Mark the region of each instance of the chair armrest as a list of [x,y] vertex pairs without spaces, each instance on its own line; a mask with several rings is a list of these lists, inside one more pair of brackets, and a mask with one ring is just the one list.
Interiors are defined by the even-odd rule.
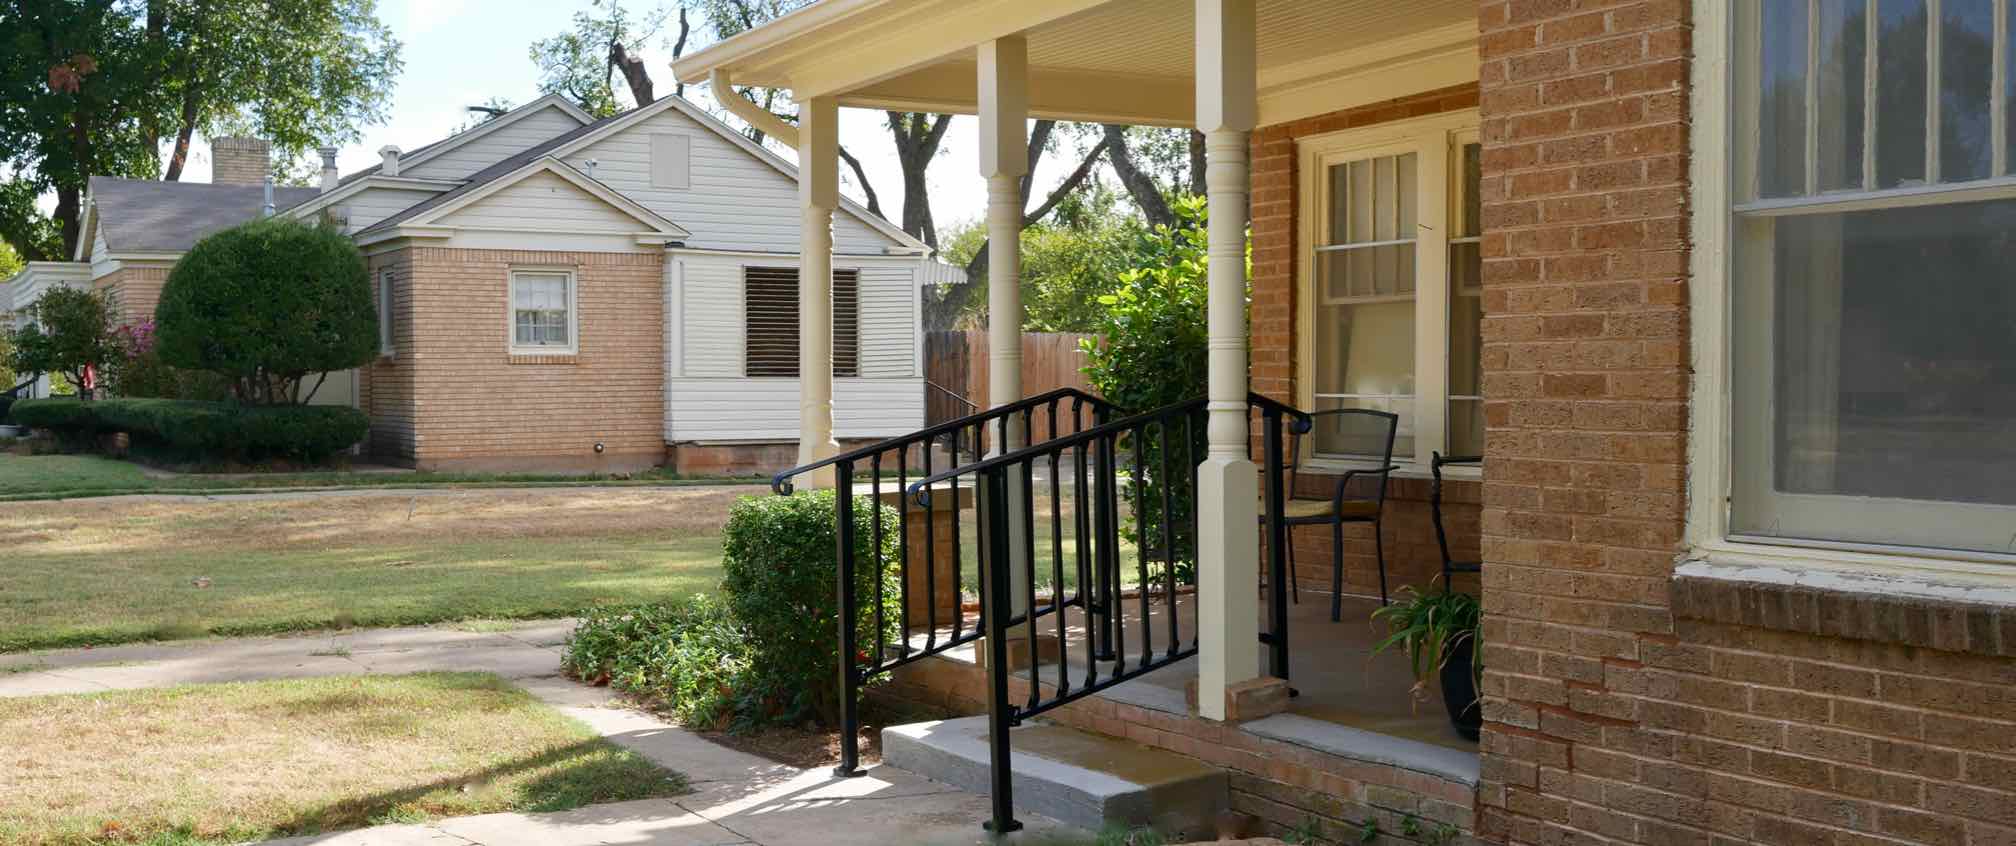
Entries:
[[1381,490],[1378,499],[1383,504],[1384,486],[1391,472],[1399,469],[1398,465],[1390,465],[1377,469],[1367,469],[1363,468],[1348,470],[1340,476],[1335,486],[1333,494],[1333,507],[1340,510],[1345,500],[1345,493],[1352,480],[1359,476],[1379,476],[1381,480]]

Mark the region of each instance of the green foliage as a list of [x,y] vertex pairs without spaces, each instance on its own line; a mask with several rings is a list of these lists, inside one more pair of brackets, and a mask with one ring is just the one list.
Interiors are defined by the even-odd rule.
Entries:
[[148,320],[136,325],[121,326],[112,333],[112,345],[115,352],[108,360],[104,375],[106,389],[113,397],[187,399],[220,401],[230,397],[230,384],[216,374],[175,368],[163,362],[154,341],[153,320]]
[[666,704],[682,724],[720,730],[734,727],[736,715],[763,712],[762,703],[750,699],[751,662],[740,628],[733,623],[724,604],[710,596],[699,595],[677,603],[598,608],[586,614],[568,642],[562,668],[576,678],[613,687]]
[[1448,823],[1440,823],[1431,828],[1427,827],[1420,818],[1410,814],[1402,820],[1402,834],[1419,841],[1427,846],[1446,846],[1455,843],[1462,831],[1455,825]]
[[[837,495],[829,490],[794,495],[744,498],[733,507],[723,530],[723,587],[730,613],[747,634],[757,689],[774,704],[767,718],[790,721],[814,718],[829,726],[838,723],[839,701],[836,678],[839,655],[835,504]],[[879,615],[890,642],[900,635],[900,586],[897,580],[898,532],[885,530],[878,550],[873,529],[878,509],[885,529],[899,525],[895,509],[858,496],[853,511],[859,646],[857,661],[866,661],[873,646],[875,621]],[[878,594],[882,600],[882,612],[875,610]]]
[[[0,30],[0,100],[0,162],[11,177],[0,183],[0,235],[29,260],[62,259],[76,246],[82,195],[89,175],[178,179],[188,137],[250,131],[272,142],[280,162],[298,158],[319,144],[355,141],[362,126],[384,120],[400,67],[398,42],[377,18],[376,0],[212,0],[205,2],[45,2],[14,4]],[[51,193],[57,196],[53,216],[39,209],[31,199]],[[164,167],[163,148],[173,151]]]
[[27,310],[28,321],[12,332],[9,369],[21,373],[50,373],[63,375],[73,384],[82,386],[87,367],[104,364],[116,354],[112,341],[112,316],[104,300],[95,292],[66,287],[55,287],[45,291]]
[[[1397,646],[1405,649],[1409,657],[1417,695],[1421,695],[1447,662],[1453,650],[1466,642],[1481,644],[1481,603],[1476,596],[1445,589],[1431,594],[1407,586],[1400,589],[1402,597],[1372,613],[1372,620],[1387,623],[1390,634],[1374,646],[1375,655]],[[1481,681],[1482,648],[1472,648],[1472,676]]]
[[[1081,342],[1087,363],[1084,372],[1095,391],[1129,414],[1146,412],[1201,397],[1207,384],[1208,356],[1205,204],[1201,198],[1180,198],[1171,206],[1180,221],[1177,227],[1159,227],[1146,238],[1136,266],[1120,275],[1114,288],[1097,298],[1101,308],[1093,331],[1100,337]],[[1204,456],[1204,428],[1194,424],[1181,434],[1170,434],[1170,477],[1161,479],[1163,442],[1157,430],[1144,439],[1124,438],[1121,449],[1138,456],[1146,474],[1127,487],[1127,495],[1134,506],[1125,532],[1141,549],[1173,554],[1184,582],[1194,581],[1195,541],[1192,516],[1195,506],[1193,475],[1177,456],[1185,454],[1183,434],[1191,438],[1187,454],[1199,460]],[[1175,549],[1164,551],[1161,500],[1167,486]]]
[[[1025,312],[1024,329],[1030,332],[1097,332],[1101,330],[1101,296],[1110,293],[1127,270],[1145,265],[1149,232],[1139,217],[1120,212],[1118,197],[1109,191],[1087,191],[1072,194],[1054,214],[1055,221],[1028,227],[1022,234],[1022,294]],[[946,261],[963,267],[986,239],[984,220],[947,228],[943,242]],[[984,323],[988,281],[983,277],[967,284],[977,286],[966,298],[966,312],[957,319],[962,323]]]
[[215,233],[198,242],[171,270],[156,310],[158,348],[162,360],[173,367],[211,372],[231,381],[233,396],[248,404],[306,403],[318,380],[310,375],[358,367],[372,360],[378,349],[377,320],[364,259],[349,239],[333,229],[280,218],[266,218]]
[[542,94],[562,94],[596,117],[608,117],[637,106],[626,85],[615,85],[615,68],[610,61],[611,43],[619,43],[634,51],[658,36],[671,11],[662,5],[633,16],[620,0],[593,0],[592,9],[574,12],[571,29],[532,43],[528,52],[539,73],[538,88]]
[[340,406],[294,406],[264,407],[184,400],[117,398],[88,402],[62,398],[17,401],[10,412],[17,422],[37,429],[48,429],[75,438],[103,432],[126,432],[138,443],[158,446],[200,459],[257,462],[276,459],[323,462],[363,439],[368,430],[368,419],[357,409]]

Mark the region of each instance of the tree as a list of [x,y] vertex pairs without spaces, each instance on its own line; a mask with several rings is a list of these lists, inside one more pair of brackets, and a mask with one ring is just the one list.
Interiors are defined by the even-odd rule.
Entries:
[[[0,234],[27,260],[66,258],[76,247],[83,194],[90,175],[180,179],[193,137],[236,122],[270,140],[281,160],[297,159],[316,146],[355,141],[362,126],[382,121],[400,65],[399,45],[376,16],[375,0],[22,0],[0,10],[0,108],[0,158],[8,173],[0,184]],[[34,201],[50,192],[56,196],[53,214],[41,213]]]
[[[370,361],[378,349],[377,320],[364,259],[352,242],[335,229],[282,218],[266,218],[215,233],[198,242],[175,266],[165,284],[156,311],[156,347],[162,361],[173,367],[213,372],[231,381],[233,397],[248,404],[300,404],[312,398],[327,372],[358,367]],[[318,376],[303,392],[305,378],[312,374]]]
[[1199,131],[1103,124],[1101,130],[1115,174],[1151,226],[1174,226],[1180,222],[1170,207],[1170,198],[1187,194],[1201,196],[1206,192],[1204,181],[1206,164],[1203,135]]
[[[691,33],[686,4],[682,3],[673,8],[660,5],[634,16],[620,0],[594,0],[590,10],[574,13],[572,30],[533,42],[528,53],[540,72],[539,88],[542,93],[564,95],[595,116],[606,117],[657,101],[656,86],[639,51],[661,36],[668,22],[676,15],[678,34],[671,46],[672,59],[681,56]],[[620,73],[625,85],[619,90],[614,81]],[[674,94],[683,96],[684,85],[677,85]]]
[[[1140,265],[1148,232],[1140,217],[1121,210],[1122,197],[1111,188],[1096,183],[1061,202],[1049,220],[1025,230],[1022,239],[1022,293],[1025,331],[1094,333],[1100,329],[1100,297],[1110,292],[1124,273]],[[948,261],[963,263],[985,242],[984,225],[977,221],[948,229],[943,250]],[[952,322],[956,325],[984,324],[987,282],[984,276],[970,281],[965,310]]]
[[59,374],[80,388],[91,383],[86,378],[87,371],[102,365],[116,353],[112,343],[113,321],[109,307],[96,292],[66,287],[55,287],[47,290],[26,311],[28,322],[13,331],[10,369],[22,375],[41,373]]

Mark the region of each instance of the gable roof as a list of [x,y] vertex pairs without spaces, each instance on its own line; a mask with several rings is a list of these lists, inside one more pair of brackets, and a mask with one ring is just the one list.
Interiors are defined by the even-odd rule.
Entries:
[[485,170],[504,168],[515,160],[516,166],[505,172],[479,182],[474,180],[458,189],[430,198],[366,228],[358,233],[359,238],[385,231],[402,224],[423,226],[440,220],[512,185],[541,173],[551,173],[624,213],[656,232],[674,240],[690,236],[686,230],[626,196],[597,181],[555,157],[549,155],[527,156],[520,155]]
[[[89,180],[89,193],[98,232],[102,234],[109,250],[118,253],[178,253],[187,251],[203,236],[259,217],[265,202],[264,187],[157,181],[94,176]],[[275,210],[284,210],[316,198],[321,193],[315,188],[274,187]]]
[[[402,176],[406,169],[419,166],[425,162],[526,118],[547,108],[558,109],[582,124],[596,123],[594,117],[562,95],[548,94],[506,112],[495,118],[400,154],[400,164]],[[340,183],[347,183],[357,179],[378,174],[382,166],[382,162],[341,178]]]
[[[667,109],[676,109],[705,128],[728,140],[796,183],[798,173],[796,167],[679,96],[668,94],[651,104],[598,120],[554,137],[471,175],[468,183],[459,188],[410,207],[367,228],[365,232],[395,226],[479,188],[486,183],[512,174],[530,162],[543,157],[561,158]],[[919,250],[928,250],[927,246],[880,216],[843,197],[840,208],[900,245]]]

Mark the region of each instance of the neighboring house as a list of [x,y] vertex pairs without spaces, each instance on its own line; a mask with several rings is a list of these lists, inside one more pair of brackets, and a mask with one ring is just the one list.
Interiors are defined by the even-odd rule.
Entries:
[[[75,262],[26,262],[16,275],[0,285],[0,330],[9,330],[31,322],[26,310],[48,290],[59,287],[86,289],[90,286],[89,269]],[[24,391],[23,397],[42,398],[50,395],[51,383],[48,375],[44,375]],[[15,388],[14,384],[0,385],[0,391]],[[18,378],[25,381],[29,374],[19,374]]]
[[[1205,133],[1212,204],[1212,452],[1202,466],[1196,696],[1188,711],[1146,679],[1042,712],[1044,719],[1131,739],[1230,770],[1231,804],[1279,832],[1314,822],[1331,839],[1376,825],[1378,843],[1431,838],[1400,823],[1415,814],[1499,844],[2016,844],[2016,321],[2016,161],[2013,24],[2008,2],[1704,0],[1033,0],[945,3],[827,0],[675,62],[681,82],[788,87],[799,104],[808,197],[834,177],[829,127],[841,106],[979,114],[981,174],[1010,211],[1028,117],[1196,127]],[[1465,764],[1382,728],[1392,719],[1306,689],[1285,715],[1254,721],[1256,599],[1254,494],[1243,396],[1248,387],[1304,408],[1387,408],[1403,416],[1384,549],[1399,581],[1424,585],[1438,555],[1418,502],[1433,452],[1482,452],[1482,475],[1459,481],[1456,541],[1482,556],[1484,731]],[[1017,712],[1030,685],[907,656],[897,679],[937,704]],[[1015,215],[992,215],[994,325],[1013,340],[1013,237]],[[1300,476],[1308,494],[1368,460],[1320,434]],[[1371,536],[1358,533],[1345,548],[1346,592],[1376,592]],[[1309,531],[1299,548],[1303,592],[1327,589],[1331,552]],[[1291,649],[1318,653],[1366,623],[1303,628]],[[1016,397],[1011,344],[996,342],[994,401]],[[1315,676],[1360,674],[1364,655],[1345,650]],[[994,754],[1043,755],[1014,735]],[[1018,793],[1037,812],[1056,793]]]
[[[368,454],[382,460],[437,469],[630,470],[668,463],[684,471],[740,473],[786,467],[796,452],[798,214],[793,166],[676,96],[600,121],[551,95],[415,151],[384,148],[381,164],[339,179],[326,150],[322,188],[275,188],[271,201],[279,215],[330,222],[352,235],[368,259],[381,316],[381,356],[353,374],[332,374],[316,401],[356,404],[373,419]],[[923,425],[920,285],[953,279],[920,242],[849,202],[835,225],[835,397],[842,440],[888,437]],[[84,238],[76,263],[128,323],[149,317],[172,263],[201,236],[261,214],[267,151],[262,143],[220,138],[214,153],[219,185],[93,178],[83,220]]]

